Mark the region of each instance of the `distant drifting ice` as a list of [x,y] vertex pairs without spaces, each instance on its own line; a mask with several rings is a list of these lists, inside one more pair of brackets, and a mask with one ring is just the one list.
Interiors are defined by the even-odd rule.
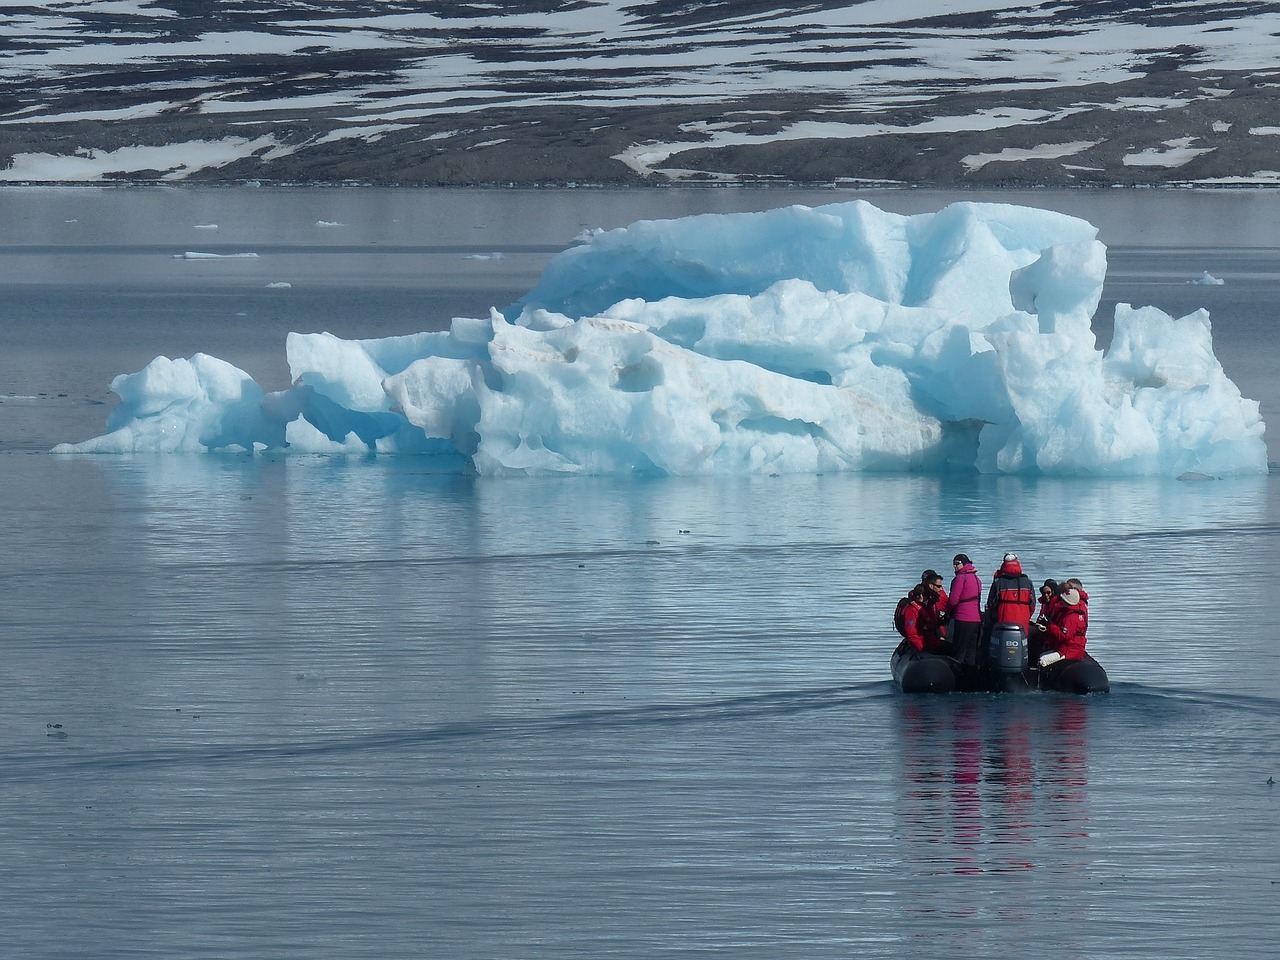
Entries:
[[1117,306],[1112,348],[1098,351],[1089,321],[1100,300],[1107,259],[1092,224],[1060,214],[1010,205],[958,203],[930,215],[899,216],[859,201],[814,208],[795,206],[755,214],[706,215],[598,232],[554,258],[533,290],[515,304],[484,319],[455,318],[448,332],[349,342],[324,333],[288,335],[287,352],[294,385],[268,394],[244,372],[214,357],[157,358],[139,373],[118,376],[111,385],[121,400],[103,437],[55,448],[56,452],[187,452],[277,449],[310,453],[410,452],[435,457],[440,468],[484,474],[587,473],[685,474],[854,470],[969,470],[1018,474],[1218,476],[1266,472],[1266,455],[1258,403],[1243,399],[1213,354],[1207,312],[1175,319],[1152,307]]

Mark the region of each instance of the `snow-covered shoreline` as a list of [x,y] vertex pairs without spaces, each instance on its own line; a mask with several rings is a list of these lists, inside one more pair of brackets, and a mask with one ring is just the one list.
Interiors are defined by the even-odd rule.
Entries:
[[1098,10],[1098,5],[927,0],[910,7],[887,3],[755,4],[748,13],[664,0],[518,3],[470,8],[424,2],[407,13],[365,0],[267,4],[211,3],[201,16],[180,15],[176,4],[70,2],[26,5],[0,27],[0,183],[226,181],[440,185],[621,185],[714,183],[961,186],[1280,185],[1275,88],[1280,84],[1280,13],[1271,5],[1199,0],[1172,8]]

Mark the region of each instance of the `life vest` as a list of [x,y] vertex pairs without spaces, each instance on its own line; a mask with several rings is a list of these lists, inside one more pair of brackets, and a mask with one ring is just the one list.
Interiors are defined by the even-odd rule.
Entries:
[[1006,562],[996,574],[988,601],[988,623],[1008,623],[1020,625],[1025,633],[1029,633],[1031,614],[1036,605],[1036,590],[1017,562]]

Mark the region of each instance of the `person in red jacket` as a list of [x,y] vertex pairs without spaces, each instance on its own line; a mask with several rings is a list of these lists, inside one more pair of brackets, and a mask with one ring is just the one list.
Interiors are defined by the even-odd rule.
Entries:
[[1036,592],[1030,579],[1023,571],[1016,553],[1004,553],[1002,565],[995,574],[988,595],[984,620],[984,631],[986,636],[990,635],[993,626],[998,623],[1015,624],[1022,628],[1024,638],[1030,637],[1031,616],[1036,604]]
[[915,650],[933,653],[945,653],[948,649],[943,618],[946,596],[941,576],[932,570],[926,570],[922,575],[921,582],[914,587],[908,596],[910,601],[903,612],[904,633],[906,640]]
[[1041,586],[1039,593],[1039,604],[1040,608],[1036,620],[1037,625],[1042,631],[1049,621],[1049,610],[1056,598],[1059,587],[1057,582],[1052,579],[1046,579]]
[[1050,621],[1047,625],[1044,644],[1046,652],[1040,659],[1041,667],[1058,659],[1075,660],[1083,659],[1086,655],[1088,619],[1088,596],[1079,580],[1074,578],[1064,583],[1056,601],[1050,608]]
[[1029,639],[1029,653],[1032,659],[1038,659],[1044,648],[1044,638],[1050,619],[1050,610],[1056,602],[1059,587],[1058,582],[1050,578],[1045,580],[1039,590],[1039,612],[1033,624],[1033,630]]

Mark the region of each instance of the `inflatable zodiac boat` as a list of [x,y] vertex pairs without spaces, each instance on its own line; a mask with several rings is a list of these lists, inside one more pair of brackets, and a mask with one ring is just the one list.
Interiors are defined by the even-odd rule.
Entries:
[[1029,659],[1027,641],[1020,628],[1011,624],[996,624],[992,631],[986,663],[978,667],[966,666],[949,656],[914,650],[904,639],[891,655],[890,668],[895,681],[905,693],[996,692],[1013,692],[1049,690],[1082,695],[1108,692],[1111,684],[1103,667],[1089,655],[1077,660],[1060,660],[1043,668]]

